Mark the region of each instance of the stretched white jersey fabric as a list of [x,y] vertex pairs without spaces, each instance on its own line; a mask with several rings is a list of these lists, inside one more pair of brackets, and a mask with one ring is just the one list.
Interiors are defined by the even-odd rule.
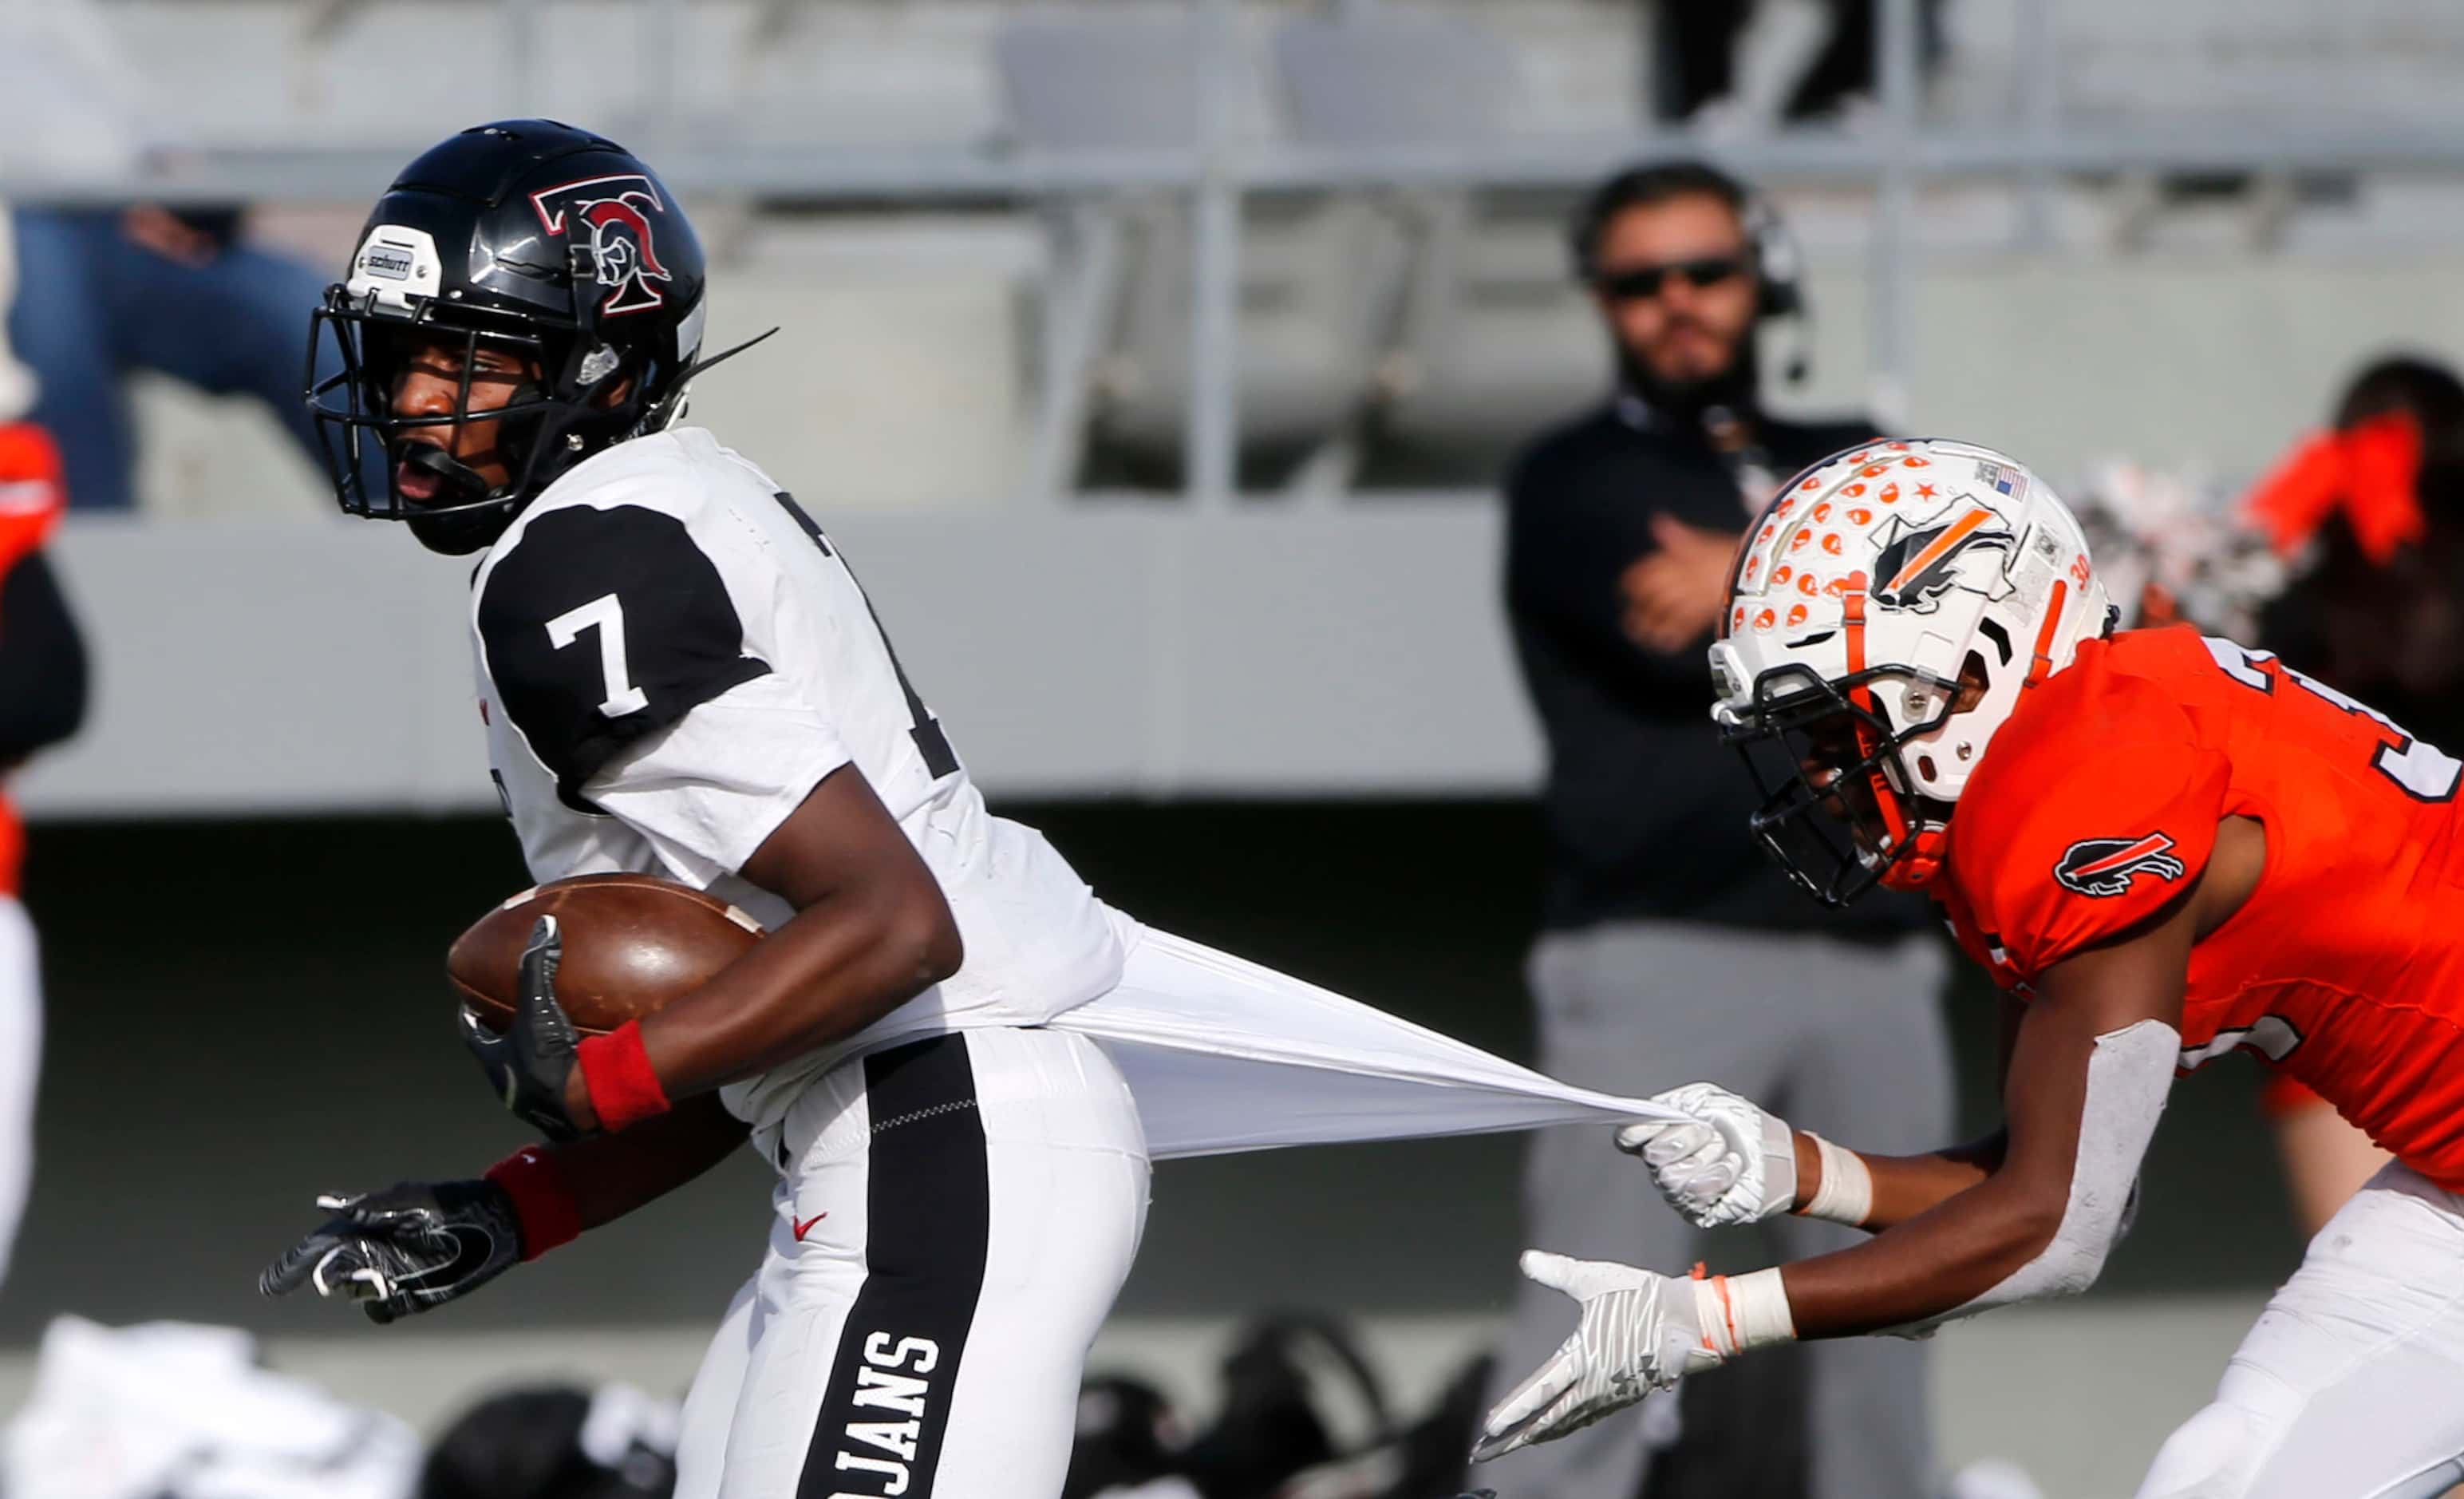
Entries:
[[1113,914],[1129,954],[1122,982],[1095,1000],[1053,1019],[1050,1026],[1091,1036],[1105,1047],[1135,1096],[1154,1159],[1302,1145],[1514,1131],[1557,1124],[1610,1123],[1676,1116],[1654,1103],[1573,1087],[1313,984]]
[[784,1118],[800,1091],[844,1059],[916,1037],[979,1027],[1064,1024],[1103,1043],[1133,1085],[1155,1157],[1311,1142],[1448,1134],[1653,1114],[1649,1105],[1576,1091],[1306,983],[1138,926],[1108,909],[1035,830],[989,814],[944,731],[902,670],[879,620],[835,544],[774,481],[701,430],[684,429],[622,443],[576,466],[522,513],[490,551],[474,578],[471,620],[493,772],[536,879],[620,870],[664,875],[721,895],[775,928],[794,913],[736,871],[824,777],[851,764],[869,783],[940,882],[965,943],[963,968],[859,1034],[723,1091],[775,1163]]

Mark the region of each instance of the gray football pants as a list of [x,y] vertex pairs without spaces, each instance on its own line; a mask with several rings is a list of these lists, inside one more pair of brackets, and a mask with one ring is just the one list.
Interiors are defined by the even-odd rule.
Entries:
[[[1729,1088],[1803,1128],[1859,1151],[1905,1155],[1951,1143],[1950,1057],[1939,1006],[1947,956],[1929,936],[1876,946],[1815,936],[1673,923],[1624,923],[1544,936],[1529,959],[1542,1071],[1580,1086],[1643,1095],[1700,1080]],[[1639,1161],[1615,1149],[1607,1132],[1561,1129],[1532,1135],[1525,1179],[1526,1243],[1535,1247],[1683,1274],[1699,1259],[1725,1272],[1760,1268],[1753,1229],[1696,1230],[1663,1203]],[[1932,1491],[1927,1344],[1878,1336],[1805,1344],[1810,1499],[1905,1499]],[[1673,1424],[1657,1395],[1633,1410],[1485,1466],[1479,1481],[1517,1499],[1636,1499],[1647,1468],[1649,1437],[1664,1438]],[[1576,1325],[1576,1306],[1558,1292],[1524,1282],[1501,1356],[1498,1394],[1540,1365]],[[1785,1216],[1763,1225],[1788,1259],[1841,1248],[1864,1236],[1842,1226]]]

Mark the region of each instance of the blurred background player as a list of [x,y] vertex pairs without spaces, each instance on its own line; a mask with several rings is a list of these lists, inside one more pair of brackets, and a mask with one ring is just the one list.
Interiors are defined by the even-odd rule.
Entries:
[[[2289,666],[2347,688],[2435,744],[2464,740],[2464,551],[2459,550],[2458,505],[2464,502],[2464,384],[2437,359],[2401,353],[2373,359],[2347,380],[2323,429],[2305,434],[2244,494],[2227,501],[2211,482],[2111,465],[2091,478],[2082,518],[2127,627],[2185,622],[2276,650]],[[2279,1073],[2269,1078],[2260,1097],[2284,1165],[2298,1224],[2313,1234],[2389,1157],[2304,1085]]]
[[543,1384],[501,1391],[462,1413],[435,1438],[422,1464],[415,1499],[669,1499],[674,1490],[679,1412],[671,1401],[659,1400],[628,1385]]
[[[35,383],[0,336],[0,1279],[4,1277],[31,1183],[33,1160],[33,1116],[42,1031],[40,975],[34,930],[20,901],[25,851],[24,831],[5,793],[6,780],[36,753],[72,736],[84,716],[87,668],[82,639],[44,547],[65,505],[59,456],[44,429],[22,418]],[[0,230],[0,315],[18,289],[5,231]]]
[[[1529,959],[1542,1069],[1589,1085],[1664,1089],[1703,1077],[1747,1074],[1821,1125],[1919,1150],[1948,1127],[1950,1069],[1938,1003],[1946,964],[1916,900],[1893,896],[1811,924],[1783,874],[1735,831],[1755,799],[1705,722],[1713,693],[1700,657],[1717,622],[1740,532],[1784,477],[1876,430],[1864,420],[1807,423],[1769,412],[1756,334],[1766,321],[1801,316],[1793,264],[1776,223],[1743,184],[1705,165],[1681,161],[1636,166],[1598,185],[1574,219],[1572,249],[1615,350],[1617,386],[1605,405],[1537,440],[1514,465],[1507,486],[1507,602],[1525,683],[1548,738],[1546,928]],[[1924,1346],[1869,1341],[1813,1347],[1795,1368],[1777,1360],[1687,1387],[1680,1447],[1656,1463],[1651,1494],[1802,1491],[1822,1499],[1878,1499],[1921,1491],[1932,1469]],[[1606,1256],[1645,1245],[1652,1263],[1691,1263],[1699,1235],[1675,1215],[1623,1188],[1625,1164],[1575,1131],[1533,1138],[1525,1188],[1527,1235],[1574,1255]],[[1507,1464],[1498,1482],[1564,1499],[1633,1499],[1647,1465],[1645,1427],[1627,1417]],[[1517,1377],[1565,1334],[1560,1298],[1526,1288],[1501,1362]],[[1838,1226],[1794,1218],[1773,1226],[1793,1255],[1848,1242]]]
[[[2244,502],[2244,514],[2299,571],[2261,615],[2258,643],[2277,651],[2288,665],[2340,686],[2437,745],[2464,745],[2464,382],[2438,360],[2393,355],[2373,362],[2351,378],[2335,405],[2329,429],[2306,437],[2263,478]],[[2264,1093],[2303,1231],[2315,1233],[2389,1157],[2310,1090],[2290,1078],[2275,1077]]]

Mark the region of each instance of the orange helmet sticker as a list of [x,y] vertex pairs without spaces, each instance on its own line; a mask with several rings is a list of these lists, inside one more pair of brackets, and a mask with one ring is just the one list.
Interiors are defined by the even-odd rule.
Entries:
[[1807,622],[1809,612],[1805,605],[1800,604],[1791,606],[1785,622],[1791,627],[1800,626]]
[[1897,593],[1954,551],[1972,534],[1994,518],[1993,513],[1978,505],[1969,510],[1905,562],[1885,586],[1885,593]]
[[1871,509],[1863,507],[1854,507],[1847,512],[1847,518],[1851,522],[1859,526],[1866,526],[1872,523],[1875,514]]

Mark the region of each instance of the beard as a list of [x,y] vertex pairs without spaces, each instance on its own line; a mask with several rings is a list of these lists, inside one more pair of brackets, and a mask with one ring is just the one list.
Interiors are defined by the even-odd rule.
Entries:
[[1759,356],[1752,325],[1738,337],[1723,368],[1711,374],[1672,380],[1657,374],[1645,360],[1622,342],[1617,348],[1618,374],[1624,388],[1654,409],[1683,420],[1693,420],[1714,407],[1743,414],[1759,410]]

